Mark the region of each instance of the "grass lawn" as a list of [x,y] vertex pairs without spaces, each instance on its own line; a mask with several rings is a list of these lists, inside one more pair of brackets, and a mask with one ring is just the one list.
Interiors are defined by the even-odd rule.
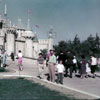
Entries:
[[72,98],[70,98],[60,93],[49,89],[39,84],[23,79],[0,79],[0,100],[75,100]]

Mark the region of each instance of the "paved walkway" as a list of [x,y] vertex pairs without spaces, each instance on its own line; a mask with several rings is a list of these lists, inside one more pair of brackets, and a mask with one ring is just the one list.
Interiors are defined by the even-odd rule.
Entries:
[[[67,77],[67,79],[65,76],[64,81],[64,86],[65,86],[70,89],[73,90],[83,93],[93,96],[97,98],[100,98],[100,73],[98,72],[97,74],[96,72],[97,76],[95,79],[90,77],[88,78],[81,79],[77,77],[74,76],[72,79]],[[23,60],[23,71],[20,72],[21,75],[32,76],[36,76],[38,75],[37,71],[38,73],[38,69],[36,63],[30,62],[27,63],[26,59],[24,62]],[[7,61],[8,65],[7,69],[9,69],[12,71],[8,72],[4,72],[0,73],[0,76],[15,75],[15,76],[19,75],[18,67],[17,65],[17,61],[14,61],[14,62],[10,60]],[[45,67],[45,73],[48,73],[48,69],[49,68]],[[45,76],[45,80],[47,77],[48,76]]]

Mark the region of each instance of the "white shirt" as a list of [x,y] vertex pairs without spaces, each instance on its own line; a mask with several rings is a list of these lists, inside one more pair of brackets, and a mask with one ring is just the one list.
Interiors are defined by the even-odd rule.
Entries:
[[22,53],[18,53],[18,57],[22,57]]
[[77,61],[74,57],[73,62],[75,65],[77,62]]
[[58,73],[63,73],[65,68],[64,69],[64,65],[63,64],[59,64],[56,66],[57,68]]
[[91,59],[91,65],[97,65],[97,58],[93,57]]

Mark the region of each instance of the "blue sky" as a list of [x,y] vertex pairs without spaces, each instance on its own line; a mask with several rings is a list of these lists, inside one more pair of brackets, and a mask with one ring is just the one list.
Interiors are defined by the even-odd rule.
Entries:
[[73,39],[77,33],[81,40],[82,40],[86,39],[90,34],[94,34],[92,35],[95,36],[96,32],[100,33],[100,0],[1,0],[0,6],[0,10],[2,13],[3,15],[4,8],[3,10],[5,2],[7,4],[8,12],[8,17],[13,23],[17,24],[18,18],[18,17],[21,18],[24,25],[26,28],[27,22],[27,13],[29,8],[31,11],[30,17],[31,21],[31,27],[33,31],[35,31],[34,26],[34,25],[38,24],[40,26],[38,30],[37,28],[37,34],[39,38],[46,38],[51,25],[53,26],[54,30],[55,33],[56,31],[56,36],[54,33],[54,41],[57,42],[61,40],[73,40]]

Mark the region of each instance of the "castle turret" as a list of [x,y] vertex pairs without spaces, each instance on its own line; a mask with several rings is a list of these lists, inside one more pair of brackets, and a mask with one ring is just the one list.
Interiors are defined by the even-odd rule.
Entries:
[[8,28],[7,29],[7,52],[9,56],[11,53],[12,52],[16,53],[15,52],[15,39],[16,29],[12,27]]
[[48,43],[49,41],[48,46],[48,51],[51,49],[53,49],[53,31],[52,33],[53,29],[50,29],[49,34],[49,36]]
[[25,31],[25,35],[24,33],[23,36],[25,39],[26,40],[25,45],[25,57],[29,57],[32,58],[33,56],[33,45],[34,33],[33,35],[32,31]]

